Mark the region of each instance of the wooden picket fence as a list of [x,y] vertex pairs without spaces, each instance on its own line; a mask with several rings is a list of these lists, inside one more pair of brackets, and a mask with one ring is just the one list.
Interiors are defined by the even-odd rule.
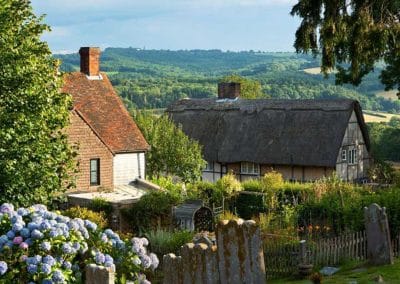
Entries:
[[299,258],[300,250],[299,241],[292,239],[282,238],[279,236],[271,234],[264,236],[264,260],[266,269],[267,279],[271,279],[283,277],[291,275],[297,271],[297,267]]
[[344,260],[365,260],[367,255],[367,240],[365,231],[361,231],[359,232],[347,233],[337,237],[322,239],[308,245],[309,251],[309,262],[316,266],[334,265],[338,264]]
[[[316,266],[335,265],[339,264],[342,260],[362,260],[366,259],[367,242],[365,231],[349,233],[336,237],[307,242],[307,253],[305,257],[308,263],[311,263]],[[264,251],[266,270],[268,279],[278,278],[295,274],[298,270],[298,265],[300,262],[300,243],[294,240],[280,239],[271,235],[266,237],[264,244]],[[397,241],[398,248],[400,245],[400,237]]]

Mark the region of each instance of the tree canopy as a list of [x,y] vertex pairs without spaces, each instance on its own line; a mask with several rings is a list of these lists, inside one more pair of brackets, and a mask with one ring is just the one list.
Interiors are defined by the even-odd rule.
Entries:
[[49,30],[48,26],[42,23],[42,18],[34,15],[30,2],[25,0],[0,0],[0,193],[0,203],[11,202],[15,205],[26,206],[36,203],[50,204],[57,194],[62,191],[70,184],[68,177],[73,165],[72,158],[72,152],[67,143],[66,137],[62,129],[67,125],[70,102],[69,96],[60,93],[61,78],[58,72],[58,62],[52,58],[51,53],[46,43],[41,41],[40,37],[43,32]]
[[293,6],[291,14],[299,16],[302,21],[296,32],[295,47],[298,52],[307,52],[311,51],[314,55],[321,54],[322,58],[321,63],[322,71],[326,74],[335,68],[337,70],[336,79],[337,84],[348,83],[359,85],[364,76],[374,70],[375,64],[385,62],[380,77],[387,90],[397,88],[400,92],[400,1],[374,0],[339,0],[335,1],[329,0],[316,1],[312,0],[299,0],[297,4]]
[[162,175],[171,175],[180,177],[185,182],[197,180],[201,177],[201,172],[205,166],[205,162],[202,157],[201,146],[195,141],[186,136],[181,129],[174,124],[167,115],[155,116],[149,111],[136,111],[135,119],[144,136],[152,148],[146,155],[146,171],[148,176],[153,177],[158,177]]
[[240,97],[248,99],[264,98],[268,96],[263,93],[261,84],[259,81],[247,78],[237,75],[233,74],[233,75],[226,76],[221,79],[221,82],[233,82],[240,83]]

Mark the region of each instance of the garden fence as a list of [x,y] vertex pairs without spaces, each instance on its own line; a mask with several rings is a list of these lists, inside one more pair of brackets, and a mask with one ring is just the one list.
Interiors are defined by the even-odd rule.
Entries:
[[[345,260],[362,260],[366,259],[367,251],[367,242],[365,231],[347,233],[336,237],[321,239],[314,241],[308,241],[306,253],[304,257],[307,261],[315,266],[336,265]],[[298,272],[298,267],[301,258],[300,251],[300,242],[292,240],[281,239],[277,236],[267,235],[264,246],[264,250],[267,278],[270,279],[293,275]]]

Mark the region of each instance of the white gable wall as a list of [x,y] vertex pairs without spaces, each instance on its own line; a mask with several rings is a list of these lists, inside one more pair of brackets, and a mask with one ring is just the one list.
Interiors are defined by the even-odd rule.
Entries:
[[139,153],[132,153],[116,154],[113,159],[113,167],[114,171],[113,173],[114,181],[114,185],[126,185],[134,181],[137,177],[145,178],[145,155],[144,151]]

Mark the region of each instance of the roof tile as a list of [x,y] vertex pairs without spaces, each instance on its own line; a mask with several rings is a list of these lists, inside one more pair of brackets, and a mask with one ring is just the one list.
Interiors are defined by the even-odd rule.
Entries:
[[106,74],[101,73],[103,80],[89,80],[86,75],[80,72],[73,72],[65,75],[64,80],[63,92],[71,94],[73,98],[73,106],[79,113],[93,130],[113,153],[147,151],[149,146],[138,127],[124,106],[121,100],[115,92]]

